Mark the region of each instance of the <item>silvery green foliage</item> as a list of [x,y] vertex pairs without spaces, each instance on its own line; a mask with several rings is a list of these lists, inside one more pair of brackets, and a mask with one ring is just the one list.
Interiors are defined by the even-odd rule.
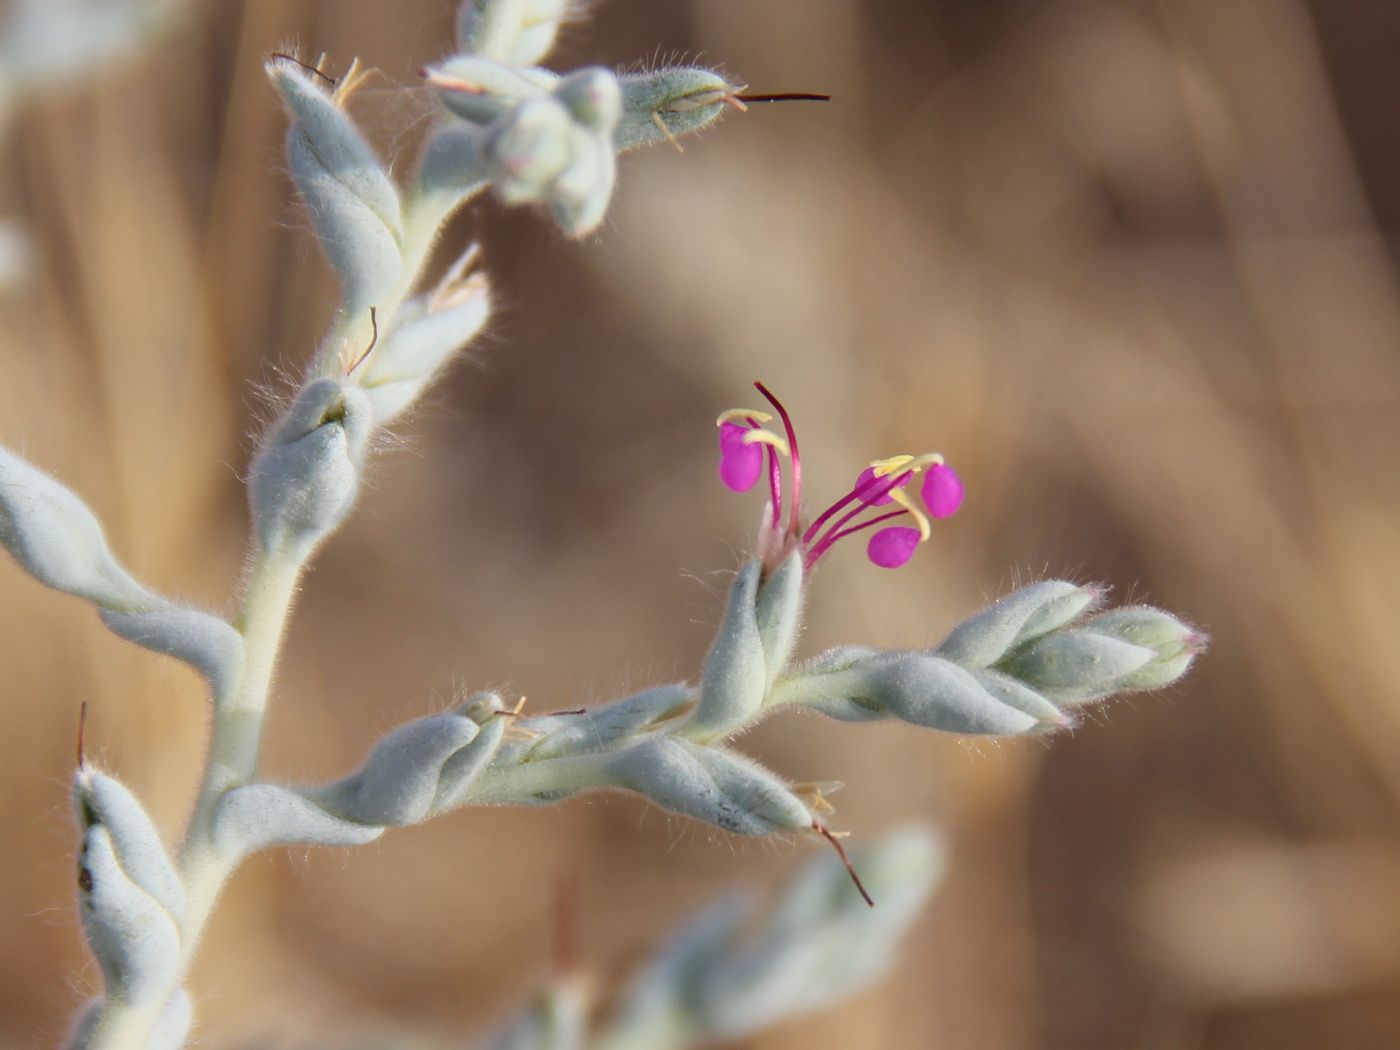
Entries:
[[216,693],[227,685],[241,658],[242,639],[228,623],[214,616],[166,600],[137,582],[111,553],[98,517],[71,490],[8,450],[0,447],[0,541],[18,563],[41,583],[92,602],[113,632],[142,646],[183,660],[204,675]]
[[618,786],[638,793],[670,811],[705,822],[732,833],[755,836],[812,829],[815,819],[805,802],[796,795],[782,779],[753,760],[718,746],[701,746],[678,736],[657,736],[637,742],[621,750],[606,763],[599,786]]
[[755,835],[820,829],[818,799],[721,742],[785,706],[799,706],[850,723],[894,718],[923,727],[966,735],[1014,735],[1042,733],[1074,725],[1077,707],[1112,694],[1165,686],[1183,675],[1203,644],[1199,633],[1171,615],[1141,605],[1095,614],[1103,590],[1059,581],[1041,582],[1015,592],[963,623],[935,650],[904,652],[854,647],[835,649],[795,669],[789,664],[805,597],[800,555],[785,560],[765,578],[760,561],[748,562],[736,575],[725,614],[698,684],[664,686],[581,713],[523,719],[517,725],[527,740],[507,741],[465,792],[468,803],[546,805],[591,790],[630,790],[669,810],[739,834]]
[[662,142],[702,129],[715,121],[724,112],[726,99],[743,89],[738,85],[730,84],[716,72],[702,67],[670,67],[647,72],[630,73],[621,76],[622,112],[615,131],[615,144],[619,152]]
[[570,0],[466,0],[459,8],[456,21],[458,49],[512,65],[530,66],[542,60],[552,48],[561,26],[570,17]]
[[801,552],[794,552],[765,580],[760,580],[763,565],[755,560],[742,567],[732,587],[728,607],[704,667],[698,706],[691,721],[690,732],[708,737],[721,737],[756,718],[774,681],[790,659],[801,615],[803,566]]
[[118,563],[108,548],[101,524],[88,507],[71,491],[9,451],[0,448],[0,540],[23,568],[45,585],[88,600],[100,606],[121,611],[143,611],[152,607],[153,597]]
[[342,87],[330,92],[313,74],[284,59],[274,58],[267,63],[267,73],[280,93],[291,118],[286,149],[293,176],[310,215],[320,244],[343,282],[345,312],[356,316],[385,300],[399,279],[404,263],[402,254],[403,220],[398,191],[386,169],[340,105],[354,85],[354,72],[346,76]]
[[476,245],[470,246],[431,291],[408,299],[400,310],[393,329],[386,333],[368,362],[361,385],[376,423],[383,425],[409,408],[455,356],[484,328],[490,312],[489,286],[483,275],[469,271],[478,256]]
[[[561,75],[537,67],[569,12],[567,4],[545,0],[487,0],[463,6],[457,22],[464,52],[425,72],[445,106],[416,173],[399,188],[346,109],[361,76],[355,64],[338,80],[281,56],[266,67],[290,117],[288,162],[319,241],[343,285],[341,308],[304,379],[257,444],[247,476],[252,531],[246,589],[234,624],[168,601],[134,579],[111,553],[97,517],[67,488],[13,454],[0,449],[0,543],[40,582],[91,601],[114,633],[195,666],[211,683],[213,723],[204,777],[177,863],[172,864],[142,806],[116,780],[82,766],[75,789],[81,827],[80,904],[85,932],[106,980],[105,997],[79,1017],[70,1042],[95,1049],[179,1046],[189,1029],[191,1010],[183,985],[194,945],[220,890],[242,859],[260,848],[291,845],[356,845],[465,805],[543,805],[595,790],[631,791],[674,813],[738,834],[804,833],[832,838],[820,785],[793,785],[731,746],[736,735],[787,705],[857,722],[889,718],[956,733],[1025,734],[1071,725],[1076,707],[1117,692],[1160,687],[1181,677],[1200,648],[1200,636],[1167,613],[1141,606],[1099,613],[1100,591],[1053,581],[1022,589],[958,627],[939,648],[909,653],[847,647],[794,667],[808,574],[802,549],[782,560],[771,542],[740,568],[698,682],[667,684],[590,710],[528,716],[488,692],[391,730],[346,776],[320,787],[267,783],[258,777],[262,720],[291,603],[311,556],[345,519],[358,495],[373,430],[401,416],[488,319],[491,295],[470,248],[431,290],[423,287],[434,244],[453,211],[487,185],[507,203],[538,202],[570,236],[597,228],[614,189],[617,152],[709,125],[740,90],[712,71],[686,67],[623,75],[594,67]],[[740,1035],[789,1011],[812,1008],[868,981],[884,967],[913,900],[925,895],[935,862],[907,837],[864,861],[882,908],[870,920],[828,868],[809,877],[747,947],[729,943],[737,918],[707,919],[676,958],[644,979],[614,1032],[625,1033],[633,1016],[684,1039]],[[560,989],[506,1035],[511,1046],[576,1046],[583,1012]]]
[[894,717],[913,724],[960,733],[1014,734],[1046,731],[1073,724],[1075,707],[1115,694],[1164,687],[1185,674],[1204,640],[1192,627],[1164,612],[1144,606],[1126,607],[1094,615],[1093,608],[1103,598],[1101,589],[1048,580],[1017,591],[962,624],[934,651],[888,652],[866,649],[834,650],[807,665],[781,685],[781,702],[794,702],[847,722]]
[[620,75],[597,67],[561,75],[537,66],[549,50],[570,6],[558,0],[501,0],[462,5],[458,21],[460,53],[424,71],[428,80],[438,90],[446,109],[461,122],[444,124],[429,141],[420,176],[419,191],[451,208],[455,195],[468,193],[485,179],[504,203],[544,203],[567,235],[578,237],[592,233],[603,220],[616,180],[616,153],[649,143],[668,141],[711,124],[739,88],[709,69],[680,67]]
[[830,1009],[878,982],[895,963],[898,943],[941,878],[944,864],[942,847],[933,835],[922,828],[906,828],[888,835],[870,847],[856,851],[853,859],[880,905],[868,909],[834,856],[822,856],[777,898],[775,909],[753,929],[752,908],[735,896],[721,901],[677,934],[663,952],[632,981],[603,1029],[588,1044],[591,1050],[671,1050],[745,1038],[780,1021]]
[[79,910],[88,943],[103,972],[107,996],[140,1008],[167,995],[180,963],[184,890],[149,817],[134,796],[113,777],[83,767],[76,777],[73,794],[81,833],[78,861]]

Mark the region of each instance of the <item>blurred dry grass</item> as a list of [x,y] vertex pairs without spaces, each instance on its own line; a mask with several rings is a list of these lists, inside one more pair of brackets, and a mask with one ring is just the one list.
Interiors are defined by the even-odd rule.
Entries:
[[[561,63],[699,50],[765,89],[829,89],[835,104],[750,113],[686,149],[629,158],[609,225],[591,244],[567,244],[534,217],[478,205],[456,236],[479,236],[508,306],[476,364],[460,368],[381,464],[359,515],[322,556],[294,623],[266,758],[272,774],[321,777],[351,765],[380,731],[465,687],[509,686],[552,708],[693,671],[756,509],[712,485],[709,419],[761,374],[798,414],[815,498],[877,453],[937,446],[961,467],[969,504],[907,571],[892,577],[838,555],[816,580],[807,651],[845,641],[926,642],[1012,580],[1046,572],[1105,580],[1197,619],[1216,647],[1176,695],[1121,703],[1069,739],[973,747],[904,729],[776,720],[746,742],[771,765],[798,779],[844,778],[840,822],[863,835],[912,816],[939,820],[954,842],[954,873],[888,985],[835,1014],[789,1024],[754,1046],[1277,1048],[1400,1046],[1400,469],[1400,326],[1392,235],[1400,214],[1393,108],[1400,9],[1381,0],[1338,5],[1282,0],[805,3],[611,0],[566,46]],[[363,116],[389,132],[416,65],[446,49],[448,0],[207,0],[153,53],[22,113],[0,172],[0,209],[30,218],[43,266],[29,290],[0,304],[0,438],[69,482],[100,510],[129,566],[162,589],[226,608],[244,529],[238,481],[257,398],[314,345],[335,293],[280,173],[281,118],[257,60],[288,37],[386,72]],[[240,873],[210,933],[194,982],[207,1041],[398,1020],[440,1033],[477,1031],[523,993],[547,960],[549,890],[557,872],[577,874],[585,902],[581,940],[605,982],[642,954],[674,916],[736,879],[773,883],[808,849],[722,841],[620,797],[535,812],[471,811],[356,852],[263,857]],[[72,843],[64,796],[79,700],[93,703],[89,738],[175,833],[193,780],[206,715],[191,674],[110,638],[88,610],[0,569],[0,833],[0,1045],[49,1044],[90,985],[71,911]]]

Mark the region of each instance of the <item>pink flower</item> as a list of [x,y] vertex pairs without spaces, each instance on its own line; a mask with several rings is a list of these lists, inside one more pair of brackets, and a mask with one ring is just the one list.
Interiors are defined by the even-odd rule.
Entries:
[[[825,509],[804,529],[801,522],[801,462],[795,432],[786,409],[762,383],[754,384],[783,422],[783,435],[764,428],[774,417],[767,412],[744,409],[729,410],[719,416],[720,478],[732,491],[746,492],[759,482],[766,453],[770,493],[769,514],[760,539],[760,552],[770,567],[796,547],[801,549],[808,570],[840,539],[882,525],[867,542],[868,560],[883,568],[898,568],[909,561],[917,547],[931,535],[930,517],[941,520],[954,514],[964,501],[964,487],[956,472],[937,454],[895,456],[872,463],[861,471],[850,491]],[[905,490],[918,473],[925,474],[920,491],[923,510]],[[790,472],[788,520],[783,523],[784,459]],[[897,508],[868,517],[867,510],[893,505]],[[912,525],[884,525],[902,517],[912,518]]]

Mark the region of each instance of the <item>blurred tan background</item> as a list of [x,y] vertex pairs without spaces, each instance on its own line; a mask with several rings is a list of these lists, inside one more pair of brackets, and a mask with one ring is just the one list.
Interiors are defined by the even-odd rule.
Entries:
[[[1151,598],[1211,631],[1214,649],[1170,695],[1128,698],[1055,742],[966,743],[907,728],[776,718],[743,744],[792,779],[844,779],[837,822],[861,839],[909,818],[938,822],[950,839],[954,868],[889,983],[835,1013],[791,1022],[753,1047],[1236,1049],[1400,1046],[1400,313],[1394,257],[1400,174],[1393,101],[1400,76],[1400,8],[1383,0],[1146,0],[1142,2],[609,0],[567,39],[556,66],[699,52],[762,91],[829,90],[833,104],[754,108],[686,146],[628,157],[606,228],[586,244],[567,243],[539,217],[484,201],[459,220],[452,241],[480,238],[504,307],[484,344],[379,458],[358,514],[320,557],[295,618],[265,752],[270,775],[309,780],[348,769],[387,727],[446,703],[456,688],[508,687],[541,709],[575,706],[694,672],[759,508],[714,481],[712,418],[762,376],[797,415],[813,503],[878,454],[941,449],[967,480],[968,504],[904,572],[886,574],[844,549],[815,578],[805,653],[840,643],[927,644],[990,596],[1045,573],[1112,582],[1119,597]],[[404,168],[430,109],[414,70],[449,50],[450,0],[204,0],[146,53],[19,111],[0,162],[0,212],[24,218],[37,242],[36,272],[0,302],[0,438],[73,486],[98,509],[132,571],[165,591],[228,610],[246,524],[238,476],[267,402],[314,347],[336,295],[281,168],[282,117],[258,60],[288,40],[384,71],[355,111]],[[204,1045],[397,1023],[465,1037],[511,1009],[548,964],[551,889],[560,873],[579,879],[581,950],[606,988],[692,908],[736,881],[774,887],[815,847],[727,840],[620,796],[535,811],[467,811],[365,849],[257,857],[238,875],[206,940],[193,982]],[[6,563],[0,577],[0,1046],[50,1045],[97,979],[73,919],[73,837],[66,799],[79,701],[90,701],[89,748],[140,792],[173,838],[192,788],[207,715],[198,682],[184,668],[114,640],[82,603],[44,591]]]

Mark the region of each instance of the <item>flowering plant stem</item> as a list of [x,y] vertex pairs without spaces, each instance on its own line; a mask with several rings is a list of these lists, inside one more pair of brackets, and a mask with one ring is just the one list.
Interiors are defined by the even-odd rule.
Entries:
[[[214,806],[229,789],[253,782],[256,776],[263,722],[279,650],[306,560],[264,551],[255,555],[239,618],[234,622],[244,637],[244,660],[226,695],[213,696],[213,718],[197,802],[178,853],[178,868],[186,890],[186,908],[182,930],[183,963],[170,984],[170,993],[181,985],[218,896],[241,859],[217,849],[212,835]],[[162,996],[151,1005],[136,1007],[114,998],[106,999],[89,1045],[94,1050],[138,1050],[146,1046],[148,1034],[166,998]]]

